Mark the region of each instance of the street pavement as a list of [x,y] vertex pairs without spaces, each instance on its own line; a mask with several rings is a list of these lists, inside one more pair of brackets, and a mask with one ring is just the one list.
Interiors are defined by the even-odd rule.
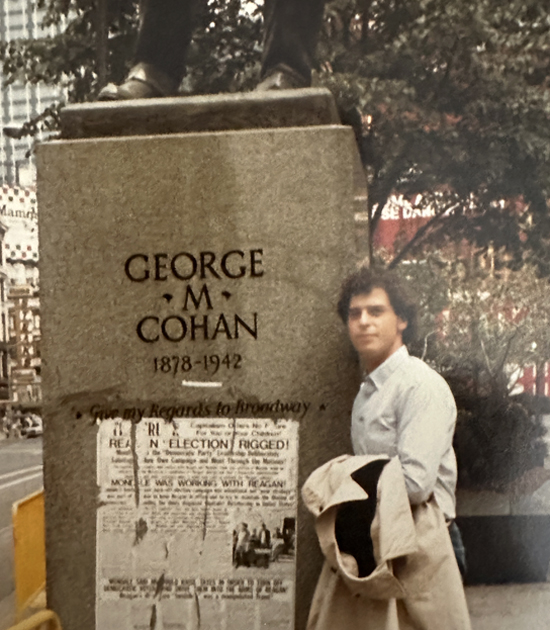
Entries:
[[[13,503],[40,489],[42,485],[42,438],[24,439],[0,439],[0,603],[12,594],[14,589],[13,576],[13,552],[12,507]],[[0,605],[0,619],[2,610]]]
[[472,630],[548,630],[550,626],[550,583],[539,583],[537,584],[516,584],[467,587],[466,592],[472,625]]

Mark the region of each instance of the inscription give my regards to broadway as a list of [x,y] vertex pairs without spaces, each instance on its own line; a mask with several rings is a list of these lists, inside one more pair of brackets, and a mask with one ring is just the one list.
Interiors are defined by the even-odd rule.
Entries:
[[[178,251],[174,253],[151,253],[139,252],[131,255],[124,261],[124,273],[129,282],[155,286],[159,288],[169,287],[173,291],[174,281],[182,286],[180,290],[162,293],[162,298],[173,307],[174,313],[165,316],[150,312],[139,314],[135,329],[136,336],[142,343],[151,344],[166,341],[176,344],[198,341],[236,340],[244,338],[258,340],[258,312],[237,312],[230,307],[233,288],[246,281],[256,281],[264,276],[263,248],[246,249],[231,249],[224,251]],[[154,371],[174,374],[199,370],[213,374],[223,368],[232,370],[242,368],[241,354],[205,354],[196,356],[187,350],[187,354],[154,357]]]

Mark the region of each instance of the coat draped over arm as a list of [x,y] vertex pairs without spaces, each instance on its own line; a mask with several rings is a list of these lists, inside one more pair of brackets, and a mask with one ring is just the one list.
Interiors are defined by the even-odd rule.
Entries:
[[[444,517],[434,498],[415,506],[410,505],[399,459],[368,455],[354,456],[345,455],[330,461],[313,472],[302,487],[302,496],[307,508],[316,518],[315,527],[325,562],[317,584],[310,611],[307,630],[472,630],[461,578]],[[370,538],[375,563],[365,576],[361,554],[342,549],[342,536],[338,534],[338,521],[343,509],[350,515],[359,541]],[[369,497],[373,502],[372,518],[367,517]],[[382,462],[382,466],[372,466],[374,461]],[[365,486],[372,490],[370,498]],[[378,477],[369,480],[370,473]]]

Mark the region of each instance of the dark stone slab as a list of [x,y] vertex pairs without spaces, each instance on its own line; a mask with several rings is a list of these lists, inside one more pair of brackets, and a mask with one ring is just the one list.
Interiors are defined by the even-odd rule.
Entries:
[[236,130],[258,128],[296,127],[341,124],[333,97],[329,90],[322,88],[303,89],[182,97],[143,99],[128,101],[87,103],[67,106],[61,112],[61,137],[67,139],[120,136],[151,135],[192,132]]
[[545,582],[550,560],[550,515],[503,515],[495,516],[458,517],[456,520],[462,535],[466,553],[467,568],[466,585],[520,583]]

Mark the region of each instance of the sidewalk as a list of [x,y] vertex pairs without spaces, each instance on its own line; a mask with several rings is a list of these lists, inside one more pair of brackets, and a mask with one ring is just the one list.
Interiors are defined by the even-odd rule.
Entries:
[[549,626],[548,613],[550,609],[550,583],[538,583],[534,584],[523,584],[488,586],[475,586],[466,588],[466,592],[473,630],[548,630]]
[[[543,584],[532,584],[466,587],[466,592],[472,623],[472,630],[549,630],[548,612],[550,608],[550,583]],[[6,630],[14,623],[15,595],[13,594],[0,602],[0,630]]]

